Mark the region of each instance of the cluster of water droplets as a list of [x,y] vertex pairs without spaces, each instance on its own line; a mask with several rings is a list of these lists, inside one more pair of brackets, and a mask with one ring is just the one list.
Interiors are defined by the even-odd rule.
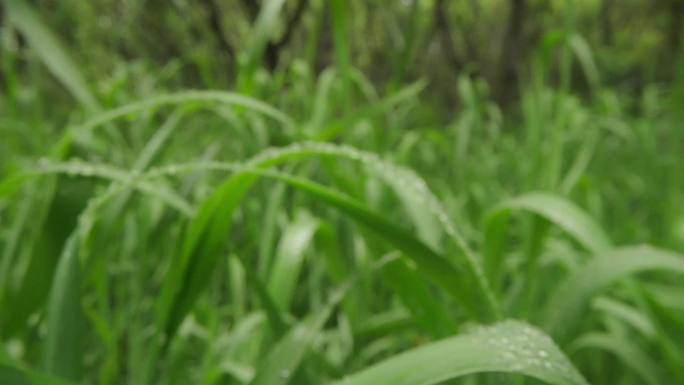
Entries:
[[453,238],[459,247],[468,250],[468,246],[463,237],[456,229],[439,200],[433,195],[422,178],[418,176],[412,171],[384,160],[376,154],[363,151],[351,146],[317,142],[302,142],[279,148],[273,148],[263,151],[248,163],[253,164],[262,164],[280,158],[301,154],[313,154],[337,156],[360,162],[381,178],[398,184],[414,195],[415,200],[429,209],[443,226],[446,233]]
[[63,162],[56,162],[46,158],[42,158],[37,162],[37,166],[30,171],[41,174],[56,173],[65,174],[69,176],[80,176],[89,177],[94,176],[117,180],[126,178],[126,173],[113,167],[103,164],[95,164],[79,159],[73,159]]
[[143,174],[143,177],[154,178],[152,177],[169,176],[177,176],[182,174],[199,170],[230,171],[238,171],[246,168],[245,164],[237,162],[205,161],[199,161],[201,162],[196,162],[172,164],[151,168]]
[[488,347],[497,353],[492,357],[491,364],[506,370],[544,378],[553,377],[562,377],[575,384],[586,384],[586,382],[556,345],[550,337],[538,329],[522,322],[510,320],[490,326],[477,327],[470,335],[484,341]]

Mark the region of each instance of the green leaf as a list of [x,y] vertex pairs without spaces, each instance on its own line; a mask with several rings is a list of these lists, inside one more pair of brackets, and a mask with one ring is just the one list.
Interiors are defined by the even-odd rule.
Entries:
[[594,221],[591,217],[573,203],[559,196],[545,192],[532,192],[503,202],[490,212],[486,220],[486,228],[489,223],[494,223],[500,215],[506,215],[510,211],[527,211],[541,216],[562,229],[588,250],[594,253],[602,252],[612,247],[612,243],[599,224]]
[[574,32],[569,38],[569,44],[580,64],[590,86],[595,90],[597,89],[600,84],[600,78],[598,69],[588,42],[580,35]]
[[277,24],[277,18],[286,0],[268,0],[264,2],[258,15],[251,33],[250,32],[251,39],[248,45],[248,72],[254,68],[260,60],[266,45],[271,37],[273,29]]
[[23,0],[5,0],[4,4],[10,20],[21,32],[50,71],[72,94],[89,112],[95,112],[100,109],[100,105],[90,90],[84,77],[78,70],[79,66],[70,58],[58,37],[51,32],[30,5]]
[[416,324],[429,335],[434,338],[440,338],[453,334],[458,328],[456,324],[447,311],[448,306],[436,296],[429,284],[404,260],[392,260],[381,272],[383,277],[398,295],[402,302],[411,312]]
[[259,100],[236,93],[213,90],[189,90],[149,97],[117,107],[113,109],[97,113],[87,120],[79,125],[72,127],[70,134],[65,136],[62,142],[66,143],[73,138],[90,144],[92,131],[97,127],[118,119],[166,105],[189,105],[193,104],[206,105],[220,104],[243,107],[265,115],[281,123],[286,130],[291,129],[294,123],[290,117],[277,109]]
[[299,366],[315,337],[319,335],[326,321],[330,316],[334,308],[343,297],[345,290],[341,290],[333,294],[331,298],[323,308],[312,314],[289,330],[275,345],[257,368],[255,376],[249,385],[283,385],[288,383]]
[[48,303],[47,322],[47,337],[45,343],[45,368],[46,372],[62,377],[77,380],[81,378],[83,352],[81,347],[82,343],[83,315],[81,305],[80,278],[80,264],[77,251],[79,235],[76,230],[67,241],[62,254],[58,263]]
[[[393,172],[390,166],[360,151],[351,148],[316,144],[301,145],[297,144],[279,150],[268,150],[259,155],[242,168],[233,164],[212,163],[195,165],[201,167],[238,171],[219,187],[201,206],[188,227],[179,250],[172,260],[157,303],[157,326],[159,331],[165,334],[167,342],[172,338],[181,322],[190,310],[199,293],[204,289],[220,255],[220,250],[232,223],[232,216],[249,189],[259,176],[281,180],[318,198],[343,212],[391,243],[415,262],[419,271],[459,301],[470,314],[482,320],[492,320],[498,318],[498,310],[493,298],[486,289],[486,280],[475,269],[477,263],[472,254],[466,253],[466,261],[470,262],[464,270],[451,259],[439,254],[414,237],[410,232],[398,226],[349,197],[309,181],[280,173],[260,170],[288,161],[314,155],[327,155],[340,156],[369,163],[380,163],[378,171]],[[460,247],[465,246],[441,210],[442,225],[449,225],[445,230]],[[416,189],[430,200],[432,210],[440,210],[435,198],[431,196],[423,183]],[[184,167],[170,166],[176,173]],[[478,287],[477,296],[472,295],[473,287]],[[150,173],[161,175],[157,170]],[[411,180],[414,185],[419,181]]]
[[279,306],[281,311],[288,311],[290,307],[295,288],[304,259],[305,251],[311,242],[317,227],[317,221],[306,212],[300,211],[296,216],[293,222],[286,228],[278,246],[276,255],[267,287],[276,304]]
[[548,298],[545,310],[545,324],[552,335],[564,338],[568,336],[577,328],[582,316],[582,311],[594,294],[617,280],[639,272],[658,270],[669,272],[684,273],[684,256],[649,246],[643,245],[617,248],[596,255],[588,262],[575,271],[560,283]]
[[17,366],[7,363],[0,363],[0,384],[15,385],[76,385],[76,384],[62,379],[56,378],[34,370]]
[[620,320],[634,329],[638,331],[645,337],[650,340],[654,339],[656,332],[655,327],[651,319],[637,309],[625,303],[606,297],[597,297],[592,303],[592,308],[598,311],[602,311],[613,318]]
[[620,360],[624,362],[624,368],[635,371],[647,384],[654,385],[660,384],[657,366],[647,353],[641,350],[637,346],[626,339],[608,334],[602,333],[591,333],[581,337],[574,341],[568,349],[575,352],[586,349],[597,349],[609,352],[617,356]]
[[[673,309],[669,309],[658,302],[657,295],[649,290],[642,289],[642,294],[649,318],[655,326],[656,332],[656,339],[663,357],[664,364],[669,370],[669,374],[672,380],[679,383],[684,382],[684,369],[681,364],[684,360],[684,347],[681,343],[684,339],[684,313]],[[679,297],[679,302],[682,302],[682,297]]]
[[366,227],[378,236],[386,240],[414,262],[418,271],[426,277],[444,289],[466,309],[470,315],[482,320],[492,319],[496,316],[485,298],[474,298],[470,294],[475,277],[454,265],[451,260],[437,253],[428,246],[416,238],[408,231],[387,220],[382,216],[372,211],[366,206],[350,197],[316,183],[300,178],[285,174],[264,170],[256,170],[252,173],[281,180],[305,192],[334,207]]
[[397,355],[332,384],[338,385],[429,385],[441,383],[447,380],[470,374],[492,372],[518,373],[557,385],[583,385],[587,383],[548,336],[542,332],[522,322],[508,320],[489,326],[481,327],[470,333],[464,334],[429,344]]

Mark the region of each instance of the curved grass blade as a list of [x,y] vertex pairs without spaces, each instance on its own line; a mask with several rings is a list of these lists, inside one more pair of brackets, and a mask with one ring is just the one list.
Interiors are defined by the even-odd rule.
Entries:
[[23,0],[5,0],[3,3],[11,21],[22,33],[46,66],[52,73],[90,113],[100,110],[100,106],[95,97],[91,92],[84,77],[78,70],[78,65],[71,60],[59,39],[48,29],[28,3]]
[[643,336],[650,340],[654,338],[656,334],[656,329],[651,319],[637,309],[625,303],[606,297],[600,297],[592,302],[592,308],[598,311],[601,311],[614,318],[620,320],[624,323],[630,326],[635,330],[639,331]]
[[432,385],[469,374],[491,372],[516,373],[535,378],[554,385],[586,385],[587,383],[548,336],[542,332],[522,322],[508,320],[486,327],[481,327],[472,332],[429,344],[395,356],[336,382],[331,385]]
[[261,101],[241,94],[223,91],[209,90],[190,90],[167,94],[153,96],[112,109],[98,113],[82,124],[71,127],[55,147],[62,149],[67,148],[72,140],[79,140],[86,144],[93,143],[92,132],[96,127],[105,125],[112,121],[144,111],[167,105],[184,105],[216,103],[241,107],[249,109],[270,117],[281,123],[285,130],[292,130],[294,123],[290,117],[273,107]]
[[[385,181],[391,178],[395,184],[403,186],[406,195],[412,195],[411,203],[405,200],[405,204],[419,204],[423,210],[434,216],[449,240],[463,252],[462,258],[450,258],[456,265],[463,265],[474,278],[476,291],[485,298],[486,306],[490,308],[489,312],[496,318],[499,312],[497,303],[477,257],[459,231],[449,218],[444,208],[440,202],[431,192],[424,181],[409,169],[403,168],[382,160],[375,154],[362,151],[350,146],[338,145],[327,143],[306,142],[294,144],[280,149],[269,149],[257,156],[251,163],[265,167],[269,167],[290,160],[313,156],[330,156],[343,158],[358,162],[362,164]],[[227,164],[219,162],[207,162],[202,163],[179,165],[172,165],[165,168],[154,170],[146,175],[150,176],[173,174],[199,168],[235,171],[238,167],[234,164]]]
[[311,181],[286,174],[267,170],[255,170],[247,172],[284,181],[292,186],[310,194],[344,213],[396,247],[416,264],[417,270],[443,288],[453,297],[458,300],[471,315],[481,320],[487,320],[493,316],[486,300],[479,298],[475,299],[468,295],[472,287],[474,277],[467,274],[448,259],[437,253],[406,230],[390,222],[361,203],[343,194]]
[[464,274],[449,260],[438,254],[407,232],[374,213],[360,203],[335,191],[305,180],[283,174],[258,170],[284,161],[316,152],[303,150],[300,145],[289,150],[266,152],[251,162],[252,169],[246,169],[233,175],[206,200],[189,226],[180,251],[173,259],[158,303],[158,328],[165,334],[167,342],[173,335],[201,291],[206,287],[207,279],[217,260],[220,248],[232,222],[232,214],[258,176],[269,176],[286,182],[315,196],[332,205],[366,226],[397,247],[417,264],[419,269],[461,302],[468,311],[479,319],[488,320],[496,318],[496,310],[490,298],[474,298],[470,295],[473,285],[482,287],[481,277],[469,272]]
[[646,245],[617,248],[595,256],[587,263],[575,271],[562,282],[557,287],[548,299],[545,310],[545,324],[552,335],[563,339],[571,334],[577,328],[582,314],[582,310],[594,294],[617,280],[639,272],[658,270],[684,274],[684,256],[672,252],[659,249]]
[[281,311],[288,311],[291,303],[295,287],[304,259],[304,254],[307,247],[312,241],[315,232],[317,227],[317,221],[305,212],[299,212],[292,223],[286,228],[279,244],[267,287],[274,301],[279,307]]
[[250,33],[251,39],[248,45],[247,60],[247,75],[249,76],[253,72],[262,56],[265,47],[271,37],[272,31],[277,24],[277,17],[286,0],[266,0],[263,4],[255,22],[252,32]]
[[44,356],[45,360],[44,367],[47,372],[65,378],[76,380],[80,379],[82,367],[82,337],[83,315],[81,306],[80,271],[80,264],[77,251],[79,233],[74,233],[67,241],[58,263],[48,304],[47,318],[47,336]]
[[532,192],[505,201],[497,206],[487,217],[486,223],[493,222],[499,215],[507,215],[508,212],[516,210],[528,211],[543,217],[562,229],[588,250],[594,253],[602,252],[612,247],[610,239],[601,227],[587,214],[573,203],[559,196],[545,192]]
[[[484,234],[485,238],[484,247],[484,266],[489,278],[493,282],[500,282],[501,267],[502,267],[507,233],[511,215],[513,211],[524,211],[533,213],[549,221],[565,231],[586,249],[595,254],[606,250],[612,247],[610,239],[598,224],[587,214],[583,210],[564,198],[550,193],[542,192],[532,192],[505,201],[498,205],[487,214],[484,224]],[[536,250],[530,249],[531,253],[529,258],[537,258],[546,227],[544,223],[535,221],[533,225],[538,231],[532,234],[531,245],[537,246]],[[528,260],[528,272],[534,272],[536,260]],[[528,276],[526,282],[533,278]]]
[[[350,277],[336,290],[331,294],[329,299],[321,308],[293,327],[282,337],[270,351],[263,361],[258,365],[255,376],[249,385],[284,385],[293,380],[293,376],[303,360],[313,341],[321,332],[326,322],[330,317],[335,307],[339,305],[349,290],[363,275],[355,274]],[[371,272],[384,268],[387,264],[394,261],[394,256],[389,255],[376,261],[370,268]]]
[[597,90],[600,85],[600,80],[599,71],[593,56],[589,43],[579,33],[572,33],[568,38],[568,43],[583,70],[589,84],[593,90]]
[[0,363],[0,383],[10,385],[76,385],[75,383],[62,379],[58,378],[30,369],[12,365],[9,363]]
[[[645,289],[641,289],[641,295],[644,301],[650,320],[652,320],[656,331],[656,340],[665,362],[665,366],[668,368],[671,379],[678,383],[684,382],[684,369],[681,364],[684,360],[684,347],[681,343],[684,339],[684,314],[672,309],[668,309],[660,303],[656,296],[649,290]],[[682,297],[679,297],[679,302],[682,303]]]
[[[9,279],[12,266],[16,255],[16,251],[19,247],[22,231],[29,221],[29,217],[34,201],[30,199],[24,199],[19,202],[17,210],[16,218],[9,228],[11,229],[4,241],[3,246],[2,258],[0,262],[0,305],[3,309],[9,301],[7,293],[11,291],[10,279]],[[8,322],[9,314],[2,314],[0,317],[0,325],[4,326],[1,333],[7,333],[6,327]]]
[[145,98],[98,114],[76,127],[77,130],[88,131],[104,124],[139,112],[148,110],[167,105],[184,105],[196,103],[217,103],[229,105],[234,105],[251,109],[274,119],[287,127],[293,126],[293,122],[291,118],[282,112],[271,106],[261,101],[241,94],[223,91],[209,90],[188,90]]
[[659,379],[657,366],[653,360],[648,355],[626,339],[603,333],[590,333],[579,338],[570,345],[568,351],[575,352],[586,349],[599,349],[616,355],[625,365],[624,367],[635,371],[648,385],[657,385],[662,383]]
[[[234,175],[204,204],[186,236],[184,246],[189,259],[190,244],[198,244],[193,260],[197,265],[189,269],[180,266],[181,261],[176,257],[168,274],[175,274],[166,280],[185,282],[185,284],[169,286],[161,296],[159,325],[169,337],[173,335],[181,320],[186,315],[195,299],[207,282],[207,277],[218,257],[218,249],[229,226],[233,211],[237,206],[256,176],[267,176],[284,181],[311,194],[328,203],[365,225],[376,233],[393,244],[414,260],[421,271],[446,289],[471,311],[482,316],[482,312],[487,310],[482,303],[471,302],[467,296],[469,286],[466,277],[446,259],[432,250],[407,232],[374,213],[360,203],[334,191],[306,180],[275,172],[260,171],[253,169]],[[209,226],[206,234],[202,234],[204,226]],[[454,277],[463,277],[459,281]],[[212,215],[221,212],[216,216]]]
[[64,162],[46,162],[19,175],[14,176],[9,182],[12,186],[12,191],[8,191],[9,194],[16,192],[21,185],[33,177],[51,174],[64,174],[70,176],[95,177],[113,181],[123,185],[130,186],[158,198],[185,215],[190,215],[194,212],[194,208],[180,196],[172,190],[143,180],[138,180],[136,173],[140,171],[134,169],[133,173],[111,166],[102,164],[94,164],[75,159]]
[[314,339],[318,335],[331,314],[334,308],[342,299],[347,289],[336,291],[324,307],[293,327],[282,337],[257,368],[255,376],[249,385],[283,385],[289,383],[294,373],[299,366]]
[[56,274],[52,283],[47,312],[47,330],[46,345],[44,351],[44,366],[47,372],[62,377],[72,379],[80,379],[83,361],[82,340],[81,340],[84,316],[81,301],[81,264],[80,257],[84,248],[82,246],[87,245],[90,233],[95,221],[94,217],[97,210],[123,188],[115,188],[91,198],[79,216],[77,225],[68,238],[58,262]]
[[458,328],[456,324],[447,311],[447,306],[436,297],[430,285],[422,279],[420,275],[416,274],[416,269],[410,267],[408,263],[404,260],[397,259],[387,264],[381,273],[383,277],[399,296],[406,307],[411,311],[412,317],[416,324],[431,337],[436,338],[441,338],[453,334]]

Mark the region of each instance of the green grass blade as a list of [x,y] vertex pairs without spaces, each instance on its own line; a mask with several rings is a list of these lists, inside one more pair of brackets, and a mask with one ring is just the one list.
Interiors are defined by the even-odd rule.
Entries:
[[[194,211],[193,207],[174,191],[164,187],[158,183],[154,184],[147,181],[137,179],[135,174],[109,165],[89,163],[76,159],[64,162],[47,162],[30,169],[19,177],[12,184],[16,183],[21,184],[33,177],[41,175],[58,174],[64,174],[72,176],[94,177],[108,180],[119,183],[124,186],[129,186],[158,198],[185,215],[191,215]],[[12,187],[13,191],[7,193],[15,192],[17,187]],[[116,185],[109,185],[113,188]]]
[[415,175],[408,175],[402,179],[395,178],[393,174],[378,174],[384,180],[386,184],[392,188],[404,207],[406,211],[411,218],[415,225],[416,230],[420,239],[432,248],[441,252],[444,232],[441,224],[434,213],[428,208],[423,197],[417,194],[410,189],[406,187],[406,179],[413,178]]
[[265,47],[272,35],[272,33],[277,24],[277,18],[286,0],[269,0],[264,1],[256,20],[251,35],[251,39],[248,45],[247,61],[247,71],[249,75],[258,64],[262,56]]
[[0,363],[0,383],[10,385],[76,385],[76,383],[51,376],[35,370],[12,365],[8,363]]
[[314,339],[318,335],[335,307],[342,300],[345,290],[341,290],[334,294],[325,306],[289,330],[276,344],[257,368],[255,376],[249,385],[283,385],[289,383],[294,373],[299,366]]
[[256,99],[236,93],[212,90],[189,90],[149,97],[94,115],[83,123],[73,128],[75,139],[90,141],[89,136],[92,130],[107,123],[141,112],[168,105],[214,104],[218,104],[243,107],[265,115],[281,123],[285,129],[291,129],[294,124],[293,120],[287,115],[273,107]]
[[305,179],[271,171],[252,171],[256,174],[281,180],[309,194],[339,210],[393,245],[416,264],[418,271],[444,289],[464,306],[470,315],[480,320],[490,320],[496,316],[486,298],[473,298],[468,291],[472,288],[474,277],[456,266],[448,259],[437,253],[406,230],[390,222],[361,203],[341,193]]
[[598,68],[594,60],[592,52],[588,42],[578,33],[572,33],[568,39],[568,43],[583,70],[590,87],[594,90],[597,90],[600,85],[600,78]]
[[515,321],[504,321],[494,325],[480,328],[473,332],[429,344],[392,357],[332,384],[335,385],[429,385],[441,383],[447,380],[475,373],[495,372],[518,373],[557,385],[586,385],[587,383],[553,342],[542,332],[521,322]]
[[654,339],[656,332],[655,327],[651,319],[637,309],[625,303],[606,297],[600,297],[592,302],[592,308],[598,311],[602,311],[613,318],[618,319],[629,325],[634,329],[638,331],[645,337],[650,340]]
[[[489,320],[498,318],[498,309],[491,293],[486,290],[487,283],[482,281],[484,277],[476,272],[477,262],[472,254],[467,254],[467,271],[462,271],[452,260],[438,254],[407,231],[393,224],[355,200],[319,185],[288,175],[257,170],[306,156],[319,155],[333,155],[378,165],[378,172],[393,172],[392,166],[380,162],[377,158],[351,148],[317,144],[306,145],[296,144],[280,150],[267,150],[249,162],[246,168],[236,173],[217,189],[201,206],[189,226],[178,254],[174,256],[157,303],[157,327],[168,339],[172,338],[185,315],[189,312],[195,300],[208,282],[207,277],[213,269],[219,256],[219,250],[229,230],[234,210],[238,207],[247,192],[258,176],[266,176],[284,181],[321,199],[363,224],[394,245],[416,262],[420,270],[460,301],[468,311],[478,319]],[[424,196],[446,229],[446,233],[462,248],[465,244],[446,217],[438,202],[420,179],[409,179],[413,189]],[[241,169],[234,164],[208,163],[185,167],[169,166],[165,169],[152,170],[148,175],[163,175],[168,172],[176,173],[202,166],[233,171]],[[473,286],[479,288],[477,296],[471,296]],[[396,176],[406,176],[404,172]]]
[[291,304],[295,288],[304,259],[306,249],[312,241],[317,227],[317,221],[304,211],[298,213],[292,223],[286,228],[278,246],[276,256],[267,286],[269,292],[281,311],[288,311]]
[[81,376],[83,354],[82,347],[82,339],[83,317],[81,305],[81,283],[80,262],[78,256],[78,234],[74,233],[67,241],[57,267],[48,304],[47,335],[45,350],[45,358],[44,367],[47,372],[61,377],[78,380]]
[[281,183],[273,187],[268,194],[268,199],[262,221],[261,230],[262,231],[259,246],[259,252],[258,269],[259,275],[265,279],[271,267],[274,256],[275,242],[276,234],[278,225],[277,220],[284,203],[287,191],[286,185]]
[[79,66],[67,55],[66,50],[58,38],[45,25],[38,15],[25,0],[4,0],[4,4],[11,22],[21,31],[42,61],[53,74],[89,112],[95,112],[100,109],[99,103],[91,92],[84,77],[78,70]]
[[105,192],[90,199],[85,208],[79,216],[77,226],[72,232],[66,242],[59,260],[56,273],[52,283],[47,312],[47,334],[45,346],[43,353],[45,372],[69,379],[80,380],[84,354],[82,347],[83,343],[83,337],[84,316],[81,302],[82,298],[81,255],[87,254],[87,248],[81,247],[88,244],[88,239],[95,222],[95,217],[97,210],[114,196],[122,190],[118,189],[107,189]]
[[457,324],[451,319],[446,306],[436,297],[429,284],[417,273],[415,268],[411,268],[409,264],[404,260],[395,260],[387,264],[387,265],[381,272],[382,276],[399,296],[401,300],[410,311],[415,322],[425,333],[434,338],[441,338],[453,334],[458,328]]
[[332,0],[329,4],[330,17],[332,21],[332,30],[334,45],[334,49],[336,65],[342,82],[342,90],[341,103],[349,103],[350,91],[350,73],[351,63],[350,46],[348,28],[348,8],[350,5],[347,1],[341,0]]
[[[656,332],[656,339],[666,365],[669,370],[670,377],[678,382],[684,382],[684,369],[681,364],[684,360],[684,347],[681,343],[684,339],[684,313],[673,309],[668,309],[660,303],[656,295],[649,290],[642,289],[642,295],[647,309],[647,313],[655,326]],[[678,302],[682,304],[681,295]]]
[[[360,203],[332,190],[306,180],[279,173],[249,169],[233,176],[216,191],[203,205],[190,227],[185,239],[182,252],[172,263],[162,294],[159,305],[159,327],[166,332],[169,337],[173,335],[180,322],[190,309],[195,299],[206,285],[208,276],[218,257],[218,250],[231,223],[232,213],[238,205],[257,176],[266,176],[281,180],[307,192],[328,203],[365,225],[379,236],[389,241],[414,260],[422,272],[446,289],[469,310],[480,317],[487,317],[487,308],[485,302],[475,302],[468,297],[469,277],[461,272],[446,259],[415,238],[408,232],[389,222]],[[190,260],[194,261],[192,266],[188,266]]]
[[582,315],[582,310],[594,294],[617,280],[640,272],[658,270],[668,272],[684,273],[684,256],[671,252],[644,245],[618,248],[597,255],[561,282],[548,298],[545,311],[545,324],[552,335],[564,338],[577,328]]
[[530,212],[541,216],[562,229],[588,250],[594,253],[603,252],[612,246],[610,239],[601,227],[587,214],[573,203],[559,196],[544,192],[532,192],[505,201],[492,210],[488,216],[486,223],[494,221],[497,216],[505,215],[512,210],[518,210]]
[[602,333],[590,333],[579,338],[570,345],[568,350],[572,352],[577,352],[587,349],[596,349],[605,351],[616,355],[624,364],[624,368],[635,371],[642,379],[646,383],[650,385],[657,385],[662,383],[659,379],[657,366],[654,361],[650,358],[648,353],[641,350],[634,344],[624,338]]
[[154,159],[159,153],[172,134],[177,128],[185,112],[182,110],[177,110],[173,113],[172,113],[164,123],[155,133],[142,150],[136,160],[133,166],[133,171],[141,171],[147,168],[152,163]]

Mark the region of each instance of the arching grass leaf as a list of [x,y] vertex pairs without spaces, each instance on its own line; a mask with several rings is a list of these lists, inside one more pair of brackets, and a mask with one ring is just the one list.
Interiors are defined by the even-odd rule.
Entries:
[[657,270],[684,274],[684,256],[649,246],[642,246],[620,247],[594,256],[591,260],[574,272],[558,285],[549,297],[545,311],[545,323],[553,336],[558,336],[563,339],[571,334],[579,325],[584,307],[594,294],[617,280],[640,272]]
[[447,380],[475,373],[497,372],[516,373],[539,379],[549,384],[562,385],[586,385],[587,383],[549,337],[542,332],[521,322],[508,320],[491,326],[481,327],[472,332],[429,344],[394,356],[359,372],[333,383],[332,385],[429,385],[441,383]]

